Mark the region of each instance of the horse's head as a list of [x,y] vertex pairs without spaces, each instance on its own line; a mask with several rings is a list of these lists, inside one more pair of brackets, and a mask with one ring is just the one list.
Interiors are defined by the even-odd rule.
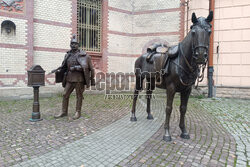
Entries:
[[193,25],[191,26],[192,40],[193,58],[194,58],[196,63],[199,64],[204,64],[207,62],[208,56],[209,46],[209,42],[211,31],[211,26],[210,22],[212,21],[213,17],[213,13],[211,10],[207,18],[201,17],[197,18],[194,12],[192,15],[192,19]]

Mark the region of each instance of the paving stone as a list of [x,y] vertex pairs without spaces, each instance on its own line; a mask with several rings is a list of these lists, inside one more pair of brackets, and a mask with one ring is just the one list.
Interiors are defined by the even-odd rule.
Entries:
[[[225,127],[219,121],[216,115],[212,115],[207,111],[208,105],[200,105],[203,101],[196,99],[190,99],[188,109],[186,116],[186,126],[189,131],[191,139],[187,140],[182,139],[179,137],[180,131],[179,126],[179,106],[174,104],[174,106],[170,121],[170,128],[172,134],[172,138],[173,142],[169,142],[169,143],[162,141],[163,132],[164,132],[163,126],[145,143],[141,147],[145,148],[143,149],[138,148],[139,152],[136,152],[134,156],[143,155],[142,158],[149,157],[146,155],[152,154],[146,164],[150,166],[155,165],[155,166],[160,165],[159,160],[161,160],[167,164],[166,166],[180,165],[180,161],[181,162],[185,163],[181,166],[218,166],[220,165],[225,166],[225,161],[231,162],[230,161],[234,162],[234,157],[228,155],[231,153],[235,154],[235,149],[236,145],[235,141],[231,135]],[[126,159],[119,163],[129,167],[129,163],[124,163]],[[228,157],[228,159],[222,159],[223,162],[219,162],[218,158]],[[140,164],[139,160],[132,163],[133,164]],[[179,100],[175,99],[175,103],[179,104]],[[161,102],[165,104],[165,99]],[[159,103],[161,99],[157,99]],[[212,157],[216,157],[216,159],[212,159]],[[225,151],[224,147],[228,148]],[[156,156],[161,153],[161,156]],[[159,151],[161,147],[162,152]],[[145,149],[147,151],[145,154]],[[154,141],[153,143],[150,141]]]
[[[226,166],[234,166],[234,161],[237,156],[236,166],[246,166],[249,161],[249,125],[249,119],[250,101],[230,99],[200,99],[190,98],[188,109],[186,116],[186,126],[191,138],[190,140],[180,139],[179,119],[180,115],[178,110],[180,101],[176,97],[174,104],[170,122],[171,132],[173,141],[168,143],[162,140],[164,132],[163,125],[165,117],[165,95],[161,95],[152,101],[152,112],[155,120],[150,121],[146,119],[146,106],[144,98],[137,102],[137,122],[129,122],[129,107],[125,113],[124,110],[117,112],[113,119],[108,118],[102,115],[103,119],[100,120],[99,116],[94,120],[90,117],[90,122],[83,119],[76,123],[59,120],[60,125],[69,127],[73,127],[72,131],[67,131],[63,136],[60,130],[56,133],[56,128],[51,125],[52,127],[48,134],[48,127],[42,124],[34,124],[24,123],[25,130],[20,129],[22,136],[16,137],[14,141],[20,139],[21,145],[11,140],[10,134],[21,134],[11,130],[11,127],[5,129],[7,137],[5,141],[13,145],[0,153],[8,160],[14,163],[20,162],[16,152],[20,152],[20,159],[24,158],[24,162],[16,164],[16,166],[52,166],[69,167],[70,165],[79,166],[84,165],[85,167],[92,166],[140,166],[144,165],[149,166],[198,166]],[[45,135],[41,135],[41,141],[31,140],[33,142],[23,144],[23,141],[27,141],[23,136],[30,136],[32,133],[37,134],[38,127]],[[111,117],[113,111],[109,111],[108,117]],[[0,116],[7,114],[0,112]],[[0,147],[4,145],[0,140]],[[111,123],[105,122],[107,118]],[[4,162],[6,166],[11,163]],[[97,114],[96,111],[91,117]],[[57,121],[52,121],[55,125]],[[34,154],[34,149],[38,152]],[[51,139],[52,136],[56,138]],[[106,125],[103,129],[103,125]],[[31,158],[31,160],[26,159]]]
[[[164,120],[164,110],[159,111],[155,112],[154,118],[158,118],[152,121],[146,120],[146,108],[142,107],[144,102],[140,100],[137,106],[137,117],[138,121],[135,123],[130,121],[130,115],[125,116],[125,117],[102,129],[84,138],[66,145],[57,150],[55,150],[40,157],[35,158],[31,161],[36,162],[36,159],[42,159],[44,162],[54,160],[61,156],[63,160],[67,160],[60,164],[66,166],[70,163],[76,164],[79,163],[78,153],[83,153],[80,158],[81,160],[86,158],[88,163],[94,165],[102,164],[108,166],[112,165],[108,157],[120,157],[114,160],[113,160],[112,164],[116,164],[127,157],[127,155],[125,151],[134,152],[140,145],[148,140],[161,126]],[[126,134],[126,139],[132,142],[134,145],[123,145],[123,141],[120,137],[119,133],[123,133]],[[70,155],[76,155],[75,159],[71,156],[70,161],[68,155],[62,155],[61,152],[64,152],[68,150]],[[98,143],[104,147],[99,148],[95,146],[95,143]],[[116,144],[122,146],[118,149],[114,149]],[[29,164],[29,160],[25,162],[21,163],[21,165]],[[90,152],[84,152],[85,148],[89,148]],[[105,155],[108,159],[104,160],[102,155]],[[114,132],[112,133],[106,133],[108,132]],[[91,158],[92,155],[95,158]],[[84,166],[88,166],[87,164]]]
[[229,133],[233,136],[237,144],[236,147],[236,155],[238,155],[236,163],[236,167],[242,165],[242,161],[247,161],[248,156],[247,154],[247,150],[246,146],[249,145],[248,140],[249,136],[249,132],[245,129],[250,129],[250,122],[249,124],[250,116],[250,101],[248,100],[231,99],[217,98],[219,99],[207,101],[209,100],[201,100],[200,103],[203,107],[207,109],[207,111],[216,116],[217,120],[218,119],[225,129],[227,129]]
[[[102,94],[97,94],[89,95],[84,93],[85,98],[83,102],[82,112],[82,116],[79,120],[71,121],[66,118],[58,119],[54,119],[54,114],[59,113],[61,109],[62,97],[42,98],[40,100],[40,110],[43,121],[33,123],[29,121],[31,115],[33,100],[27,100],[0,102],[0,124],[1,128],[0,139],[0,150],[4,150],[0,158],[0,166],[6,166],[8,167],[12,165],[11,163],[16,164],[29,159],[27,158],[33,158],[44,154],[61,147],[67,143],[71,143],[91,134],[107,126],[123,117],[129,113],[130,113],[130,108],[131,100],[120,100],[113,99],[105,100],[104,99]],[[76,100],[75,96],[70,97],[69,112],[69,117],[74,114]],[[13,161],[10,161],[7,156],[3,156],[5,153],[13,155]],[[15,154],[19,153],[20,157],[16,158]],[[64,153],[69,155],[69,152]],[[13,112],[6,112],[11,111]]]

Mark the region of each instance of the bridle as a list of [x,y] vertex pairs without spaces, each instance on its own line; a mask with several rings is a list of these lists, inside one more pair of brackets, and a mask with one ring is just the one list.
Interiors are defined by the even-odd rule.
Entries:
[[[200,81],[201,82],[202,82],[204,78],[204,73],[208,60],[208,54],[207,57],[204,59],[206,59],[204,64],[198,65],[197,64],[198,68],[198,72],[197,81],[197,85],[194,87],[197,88]],[[196,50],[200,48],[204,48],[206,53],[209,53],[209,46],[207,45],[208,46],[202,45],[194,46],[194,42],[192,39],[192,59],[196,59],[196,57],[194,56],[196,52]],[[201,26],[199,26],[203,29],[205,29],[205,27]]]
[[[199,65],[194,62],[197,58],[195,55],[197,49],[202,48],[204,48],[206,53],[208,53],[209,46],[201,45],[195,46],[193,38],[192,40],[192,53],[191,62],[189,62],[183,53],[182,45],[180,41],[179,46],[179,51],[180,56],[182,56],[189,70],[188,72],[184,67],[183,67],[179,64],[173,63],[175,64],[180,68],[188,75],[189,75],[191,71],[191,73],[194,77],[195,75],[197,79],[197,83],[196,88],[198,87],[198,83],[203,81],[204,77],[204,73],[205,69],[206,66],[208,61],[208,56],[206,59],[205,63]],[[181,83],[185,86],[190,86],[195,83],[195,79],[193,82],[189,83],[184,83],[181,77],[180,78]],[[200,26],[200,27],[204,28],[201,26]],[[194,68],[195,66],[195,70]]]

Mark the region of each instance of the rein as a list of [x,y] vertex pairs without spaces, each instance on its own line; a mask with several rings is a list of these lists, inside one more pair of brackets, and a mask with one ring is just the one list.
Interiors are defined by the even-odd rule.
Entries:
[[[180,68],[187,74],[189,74],[191,72],[192,75],[197,75],[195,74],[196,70],[191,66],[192,63],[193,58],[194,60],[194,54],[196,49],[199,48],[204,47],[202,48],[208,49],[208,47],[206,46],[202,46],[204,45],[193,47],[193,42],[192,45],[192,56],[191,65],[183,53],[183,51],[181,43],[179,43],[180,55],[181,56],[183,57],[185,62],[188,67],[189,71],[188,72],[185,68],[178,64],[174,63],[176,65]],[[198,69],[199,73],[196,80],[197,80],[197,84],[195,88],[199,87],[198,86],[198,83],[203,81],[204,77],[204,73],[205,69],[208,59],[207,59],[205,63],[206,64],[203,64],[199,66],[195,69]],[[180,75],[179,78],[181,82],[184,86],[191,86],[194,82],[195,84],[195,81],[191,83],[185,83],[182,79]],[[201,70],[201,75],[200,73]]]
[[[185,62],[189,69],[192,74],[194,71],[193,67],[192,67],[186,58],[183,53],[183,51],[181,43],[179,43],[180,53],[183,57]],[[193,52],[194,54],[194,49]],[[192,48],[193,48],[193,47],[192,46]]]
[[[204,78],[204,74],[205,68],[207,64],[208,59],[206,62],[206,63],[200,66],[199,69],[202,69],[202,71],[201,76],[200,74],[197,78],[197,83],[195,87],[196,90],[198,87],[199,82],[202,82]],[[200,71],[201,70],[199,70],[199,71]]]

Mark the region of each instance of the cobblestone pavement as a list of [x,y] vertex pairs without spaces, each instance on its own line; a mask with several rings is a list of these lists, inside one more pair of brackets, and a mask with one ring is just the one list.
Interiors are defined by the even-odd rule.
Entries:
[[[104,95],[88,95],[84,94],[85,99],[83,101],[82,113],[83,115],[79,120],[73,121],[67,118],[54,119],[54,114],[60,112],[62,101],[62,97],[44,98],[40,99],[40,110],[43,121],[34,123],[30,122],[33,100],[8,101],[1,101],[0,104],[0,167],[8,167],[14,164],[31,159],[39,155],[46,153],[72,142],[87,136],[112,123],[126,115],[130,112],[131,104],[131,100],[116,100],[114,99],[104,100]],[[76,100],[75,96],[70,97],[69,114],[71,117],[74,113]]]
[[221,99],[217,98],[219,99],[211,99],[213,100],[204,99],[197,102],[197,103],[201,104],[204,108],[212,114],[215,115],[222,125],[224,127],[232,134],[236,142],[236,154],[237,158],[236,162],[236,166],[250,166],[250,100],[225,99]]
[[[24,162],[20,164],[15,165],[15,167],[23,167],[44,166],[55,167],[53,166],[76,167],[80,167],[82,164],[85,167],[91,166],[95,167],[104,166],[114,166],[132,153],[141,145],[149,139],[160,127],[163,122],[164,118],[164,110],[153,110],[154,116],[154,120],[146,120],[145,104],[141,102],[142,106],[138,105],[137,116],[138,122],[130,122],[130,114],[112,124],[106,127],[95,133],[84,138],[73,142],[65,146],[36,158]],[[157,109],[159,105],[156,101],[154,108]]]
[[[186,116],[186,125],[189,132],[191,138],[190,140],[186,140],[179,137],[181,132],[178,126],[179,124],[179,114],[178,107],[180,102],[176,97],[175,102],[175,106],[171,116],[170,127],[171,132],[173,141],[168,143],[164,142],[162,139],[164,131],[163,126],[146,142],[140,147],[132,154],[118,164],[118,166],[148,166],[152,167],[157,166],[209,166],[213,167],[218,166],[218,167],[227,166],[234,166],[236,146],[235,140],[222,125],[218,122],[216,118],[201,107],[199,103],[195,102],[199,99],[190,99]],[[158,99],[162,104],[164,106],[166,100],[162,99]]]
[[[48,110],[47,114],[43,115],[44,121],[37,124],[32,124],[18,112],[12,121],[10,116],[2,119],[2,115],[7,115],[13,113],[6,110],[0,114],[1,119],[0,126],[4,128],[5,134],[4,142],[0,141],[0,147],[1,159],[6,149],[8,153],[11,151],[11,144],[16,142],[19,138],[16,134],[20,133],[28,138],[23,138],[24,145],[13,146],[14,151],[20,155],[19,149],[27,151],[32,150],[31,154],[23,160],[13,161],[16,166],[74,166],[78,167],[83,166],[153,166],[209,166],[213,167],[218,166],[249,166],[249,100],[211,99],[204,99],[190,98],[188,109],[186,116],[186,125],[191,137],[190,140],[181,139],[179,136],[181,132],[179,128],[179,99],[175,97],[174,106],[171,118],[171,126],[172,142],[166,142],[162,140],[164,132],[162,124],[165,119],[165,95],[156,95],[156,99],[152,101],[152,106],[153,114],[155,119],[152,121],[147,120],[145,109],[146,105],[144,100],[139,101],[137,107],[137,117],[138,121],[135,123],[129,121],[131,105],[131,101],[107,101],[96,106],[85,106],[90,112],[86,111],[85,117],[75,121],[67,121],[67,119],[55,120],[51,118],[54,113],[49,116],[49,113],[58,108],[55,106]],[[88,100],[87,96],[85,105],[91,104],[100,96],[96,96]],[[44,143],[39,138],[48,134],[54,136],[50,139],[44,138]],[[3,166],[10,166],[10,162],[4,159]],[[54,99],[47,99],[43,104],[49,104]],[[22,123],[13,125],[13,121],[18,122],[21,118]],[[60,136],[67,134],[67,140],[63,140],[65,136]],[[49,124],[48,129],[42,122]],[[59,134],[53,133],[59,128]],[[17,110],[25,109],[25,105]],[[57,128],[53,127],[58,123],[60,124]],[[41,131],[43,135],[36,137]],[[15,108],[16,104],[9,107]],[[18,130],[13,130],[16,125]],[[34,147],[31,143],[37,144]],[[98,112],[93,112],[98,108]],[[86,128],[84,130],[79,127]],[[28,131],[35,132],[33,134]],[[30,116],[30,113],[25,115]],[[107,110],[111,112],[104,112]]]

